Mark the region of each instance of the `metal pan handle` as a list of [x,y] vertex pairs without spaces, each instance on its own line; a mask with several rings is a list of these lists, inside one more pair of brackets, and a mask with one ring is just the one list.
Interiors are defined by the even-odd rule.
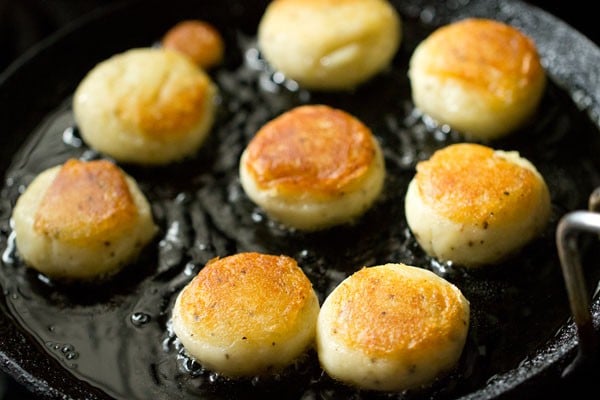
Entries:
[[579,343],[578,353],[573,362],[566,367],[561,375],[566,376],[573,371],[580,368],[592,361],[598,349],[598,338],[593,325],[593,319],[590,308],[590,298],[583,273],[577,243],[579,233],[594,233],[600,235],[600,187],[591,194],[589,202],[589,211],[575,211],[565,214],[559,222],[556,233],[556,241],[563,274],[574,322],[576,326]]

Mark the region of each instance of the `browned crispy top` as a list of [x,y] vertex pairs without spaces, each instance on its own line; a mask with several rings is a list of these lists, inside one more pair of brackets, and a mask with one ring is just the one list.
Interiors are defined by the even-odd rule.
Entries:
[[250,142],[247,149],[246,167],[262,189],[276,189],[282,193],[295,194],[306,192],[328,196],[342,194],[344,190],[364,178],[375,157],[375,147],[371,130],[356,118],[344,111],[321,105],[309,105],[298,107],[279,116],[265,125]]
[[468,308],[463,305],[459,292],[450,286],[417,273],[401,270],[406,266],[388,265],[360,269],[336,289],[334,305],[337,316],[332,327],[335,336],[343,341],[351,348],[360,349],[368,355],[374,357],[379,357],[403,351],[419,352],[446,342],[450,338],[455,338],[456,333],[462,331],[469,321]]
[[199,20],[185,20],[178,23],[166,32],[162,40],[163,47],[180,51],[188,56],[198,65],[203,68],[210,68],[220,63],[223,57],[224,49],[224,43],[220,33],[214,26],[205,21]]
[[137,216],[137,210],[124,175],[120,169],[111,162],[104,160],[92,161],[88,162],[70,159],[63,165],[41,201],[34,218],[34,229],[41,234],[64,241],[84,244],[88,244],[90,240],[99,239],[109,236],[111,232],[121,229],[126,229],[134,222]]
[[429,56],[423,66],[428,73],[440,77],[452,78],[491,94],[502,101],[510,101],[520,89],[529,87],[533,82],[537,82],[545,76],[535,44],[530,38],[514,27],[494,20],[470,18],[439,28],[426,40]]
[[111,71],[113,81],[108,81],[114,91],[113,99],[115,112],[129,132],[133,132],[157,140],[167,141],[187,134],[205,118],[206,104],[211,88],[209,78],[186,57],[172,50],[163,50],[153,49],[148,51],[142,50],[133,50],[116,59]]
[[197,275],[183,291],[180,300],[180,314],[187,327],[196,335],[227,342],[247,339],[250,343],[270,338],[278,334],[289,334],[289,330],[297,326],[307,308],[308,301],[313,292],[311,283],[293,258],[249,252],[211,260]]
[[537,200],[533,193],[539,192],[540,181],[533,171],[496,154],[492,148],[475,144],[464,143],[449,146],[436,152],[429,160],[421,162],[417,165],[416,181],[423,200],[440,214],[456,222],[465,222],[485,226],[497,220],[513,221],[531,210]]

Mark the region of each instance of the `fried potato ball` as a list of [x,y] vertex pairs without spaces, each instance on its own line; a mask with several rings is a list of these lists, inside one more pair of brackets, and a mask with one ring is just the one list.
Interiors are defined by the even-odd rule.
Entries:
[[138,48],[126,51],[101,62],[92,69],[79,84],[75,92],[73,102],[74,116],[82,138],[89,146],[119,162],[151,166],[163,165],[192,157],[204,142],[212,127],[216,110],[217,88],[209,76],[186,56],[177,51],[157,48]]
[[322,230],[336,225],[353,223],[363,215],[376,201],[383,189],[385,177],[385,164],[379,143],[370,129],[355,117],[344,111],[323,105],[306,105],[297,107],[284,113],[264,125],[248,144],[241,157],[239,171],[241,183],[248,197],[261,207],[274,219],[292,228],[308,231]]
[[402,25],[400,16],[391,4],[386,0],[278,0],[270,3],[261,19],[258,30],[258,44],[266,60],[276,69],[306,88],[327,91],[352,89],[368,80],[389,66],[400,45],[402,36]]
[[221,63],[223,59],[225,46],[224,41],[219,31],[211,24],[205,21],[199,20],[185,20],[178,23],[166,32],[161,41],[162,47],[179,51],[188,56],[199,66],[205,69],[209,69]]
[[319,309],[319,301],[310,281],[293,258],[282,255],[274,255],[251,252],[245,252],[211,260],[178,295],[172,311],[172,325],[175,333],[189,355],[207,368],[233,378],[266,375],[278,372],[300,358],[314,345],[315,327]]
[[538,235],[547,226],[551,212],[550,194],[544,179],[531,162],[520,156],[518,152],[496,150],[479,144],[461,143],[438,150],[431,158],[418,164],[416,173],[409,185],[405,200],[405,213],[408,224],[421,247],[430,255],[444,261],[449,261],[468,267],[476,267],[497,263],[513,254]]
[[453,368],[460,358],[468,332],[470,317],[470,306],[468,301],[457,287],[430,271],[412,266],[391,263],[369,267],[364,267],[347,278],[329,294],[322,305],[317,324],[317,350],[320,363],[327,374],[344,383],[362,389],[382,391],[401,391],[428,384]]
[[12,215],[18,252],[27,265],[52,278],[69,280],[80,279],[85,280],[100,279],[113,274],[136,259],[142,249],[150,242],[157,232],[149,203],[133,178],[123,172],[119,167],[107,160],[87,161],[71,160],[41,172],[18,199]]
[[547,77],[534,41],[519,30],[501,21],[478,18],[469,18],[440,27],[418,45],[410,60],[409,75],[415,106],[442,124],[447,124],[472,140],[490,141],[510,134],[528,122],[537,109],[543,95]]

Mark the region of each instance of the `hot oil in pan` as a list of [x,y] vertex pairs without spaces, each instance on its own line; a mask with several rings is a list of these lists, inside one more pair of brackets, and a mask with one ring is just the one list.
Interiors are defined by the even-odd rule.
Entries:
[[[437,149],[462,140],[458,133],[437,126],[412,108],[406,70],[411,49],[427,33],[407,22],[404,42],[393,67],[353,93],[322,94],[306,92],[267,69],[251,39],[240,34],[237,53],[212,74],[221,91],[220,111],[211,137],[195,159],[178,165],[151,169],[123,165],[150,199],[161,232],[139,261],[109,282],[99,285],[63,285],[45,280],[23,266],[16,253],[9,223],[11,210],[20,192],[41,170],[65,161],[68,157],[100,158],[82,143],[74,124],[69,99],[34,132],[14,159],[2,191],[0,221],[3,266],[0,274],[10,312],[29,333],[74,376],[119,399],[150,398],[261,398],[268,394],[285,394],[286,398],[370,398],[379,396],[338,385],[321,372],[314,351],[278,376],[231,382],[206,370],[185,356],[169,329],[170,309],[177,293],[209,259],[249,250],[295,257],[310,279],[322,300],[344,278],[361,267],[392,262],[401,262],[430,269],[457,285],[471,302],[472,318],[467,345],[456,370],[424,390],[396,394],[391,398],[454,398],[481,388],[491,376],[511,369],[551,338],[569,317],[568,305],[554,243],[554,230],[561,215],[570,210],[587,207],[587,197],[600,182],[597,154],[600,148],[598,128],[572,104],[569,95],[550,82],[540,111],[531,125],[492,146],[499,149],[516,150],[535,164],[548,182],[553,202],[553,218],[546,232],[515,257],[498,266],[470,272],[427,258],[410,235],[403,212],[405,191],[417,161],[427,158]],[[294,106],[308,103],[324,103],[349,111],[371,127],[383,146],[388,174],[383,197],[355,226],[339,227],[313,234],[294,233],[270,221],[244,194],[237,176],[239,156],[247,142],[265,122]]]

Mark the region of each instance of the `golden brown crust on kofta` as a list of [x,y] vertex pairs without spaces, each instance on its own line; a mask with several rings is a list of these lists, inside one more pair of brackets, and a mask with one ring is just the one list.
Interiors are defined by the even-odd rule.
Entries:
[[245,252],[209,261],[197,275],[179,294],[173,306],[172,317],[173,331],[190,356],[206,368],[232,378],[269,375],[279,372],[294,362],[301,360],[309,348],[314,344],[315,328],[319,310],[319,301],[310,281],[293,258],[282,255],[278,256],[253,252]]
[[70,159],[62,167],[46,192],[34,217],[34,229],[41,234],[71,243],[84,242],[105,237],[121,225],[131,225],[137,217],[137,209],[124,176],[119,168],[109,161],[101,160],[86,162]]
[[439,214],[457,223],[472,223],[479,225],[493,223],[494,219],[512,220],[519,218],[537,204],[537,197],[531,194],[538,189],[539,177],[533,171],[499,155],[491,148],[474,144],[457,144],[437,152],[428,160],[420,162],[417,166],[416,182],[423,200]]
[[408,186],[405,198],[405,213],[407,222],[417,241],[430,256],[467,267],[476,267],[497,263],[509,257],[542,232],[547,225],[551,212],[551,196],[543,177],[531,162],[515,151],[504,151],[473,143],[461,143],[448,146],[435,152],[430,159],[417,164],[417,172]]
[[188,57],[175,50],[160,48],[135,48],[113,56],[99,63],[85,76],[76,89],[73,100],[74,115],[83,140],[92,148],[122,163],[133,163],[145,165],[161,165],[181,160],[194,154],[206,140],[214,121],[218,89],[209,76]]
[[205,21],[199,20],[185,20],[178,23],[166,32],[162,40],[162,47],[179,51],[191,58],[201,68],[208,69],[218,64],[222,61],[224,54],[224,42],[219,31],[211,24]]
[[441,124],[447,124],[469,138],[481,140],[493,140],[512,133],[526,124],[537,110],[546,86],[546,74],[534,41],[518,29],[503,22],[482,18],[467,18],[438,28],[417,46],[410,60],[408,73],[411,83],[413,101],[418,108]]
[[449,371],[458,362],[467,337],[470,320],[470,304],[457,287],[430,271],[402,264],[389,263],[372,267],[364,267],[342,281],[326,298],[321,308],[317,325],[317,348],[319,360],[325,372],[333,378],[360,389],[384,391],[401,391],[431,383],[435,378]]
[[429,349],[439,345],[440,341],[445,342],[449,336],[454,336],[458,325],[459,331],[468,324],[468,316],[455,288],[449,285],[440,285],[438,281],[424,278],[416,279],[400,273],[393,274],[393,268],[364,268],[354,273],[351,285],[342,283],[338,289],[332,305],[338,310],[338,316],[331,328],[337,338],[347,346],[360,349],[367,356],[380,358],[399,351],[418,352],[422,349]]
[[481,91],[481,95],[497,100],[499,104],[513,100],[521,94],[520,90],[539,80],[545,73],[540,61],[534,41],[512,26],[493,20],[477,18],[470,18],[440,28],[427,39],[431,56],[426,63],[422,62],[421,66],[428,74],[434,74],[442,79],[447,78],[459,80],[477,90]]
[[274,188],[287,195],[296,195],[308,192],[315,196],[334,197],[355,186],[367,173],[375,157],[375,147],[370,129],[350,114],[324,105],[300,106],[285,113],[265,125],[256,135],[248,146],[248,154],[246,160],[246,167],[260,187],[264,189]]
[[173,71],[167,72],[168,66],[158,79],[150,78],[145,85],[139,85],[136,81],[130,86],[125,88],[121,95],[114,97],[114,107],[115,113],[129,132],[137,132],[154,140],[162,140],[169,141],[180,136],[184,136],[197,125],[205,112],[210,82],[201,74],[192,74],[180,65],[172,53],[165,52],[165,64],[173,66]]
[[335,225],[353,223],[376,201],[383,189],[385,177],[385,162],[380,145],[370,129],[355,117],[344,111],[323,104],[299,106],[284,113],[264,125],[254,137],[241,155],[239,169],[240,181],[247,195],[273,219],[292,228],[312,231],[331,227]]
[[274,256],[251,252],[211,260],[206,265],[182,292],[180,307],[180,317],[184,323],[190,326],[198,325],[202,328],[195,331],[197,337],[209,337],[211,341],[226,343],[241,340],[256,341],[264,340],[272,332],[289,329],[290,325],[302,321],[299,317],[305,310],[308,296],[312,293],[312,286],[294,259],[286,256]]
[[86,161],[71,159],[62,164],[46,169],[37,175],[18,199],[13,210],[12,219],[14,226],[16,245],[20,255],[27,265],[51,278],[70,281],[79,280],[106,279],[134,260],[157,232],[150,205],[134,178],[128,175],[115,164],[107,160]]

